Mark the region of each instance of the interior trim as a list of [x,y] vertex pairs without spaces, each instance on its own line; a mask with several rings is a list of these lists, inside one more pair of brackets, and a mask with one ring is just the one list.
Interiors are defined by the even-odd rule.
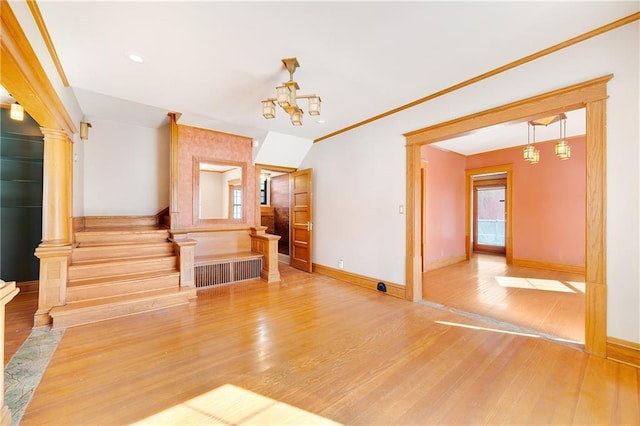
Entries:
[[[584,108],[586,103],[606,98],[606,83],[613,78],[613,73],[539,95],[530,97],[481,112],[471,114],[451,120],[405,133],[407,144],[424,144],[425,137],[428,133],[429,144],[451,138],[454,130],[456,136],[461,136],[474,130],[510,121],[520,120],[525,121],[531,118],[537,118],[546,114],[552,115],[577,109]],[[562,96],[562,105],[558,105],[557,96]],[[535,110],[545,111],[537,114]],[[538,104],[533,108],[533,103]]]
[[32,118],[42,127],[53,129],[62,129],[71,139],[77,129],[41,65],[25,34],[19,24],[7,0],[0,0],[0,22],[2,29],[2,36],[0,40],[0,49],[2,68],[0,75],[0,83],[25,109]]
[[377,291],[377,283],[383,281],[387,288],[387,294],[403,299],[405,298],[405,287],[401,285],[378,279],[353,273],[338,269],[314,263],[313,262],[312,269],[313,272],[340,280]]
[[581,265],[564,264],[545,261],[525,259],[513,259],[512,265],[518,266],[542,269],[579,274],[585,274],[585,267]]
[[607,358],[613,360],[630,365],[635,367],[640,368],[640,344],[635,343],[611,337],[607,337]]
[[40,31],[41,35],[63,84],[65,87],[69,87],[70,85],[65,73],[58,55],[55,48],[39,8],[35,0],[28,0],[27,4]]
[[422,300],[422,278],[420,271],[422,260],[420,249],[420,146],[456,136],[469,131],[504,122],[554,114],[564,111],[586,107],[587,150],[586,169],[586,241],[585,280],[586,284],[585,351],[601,357],[606,357],[607,284],[606,279],[606,160],[606,112],[607,82],[614,76],[608,75],[561,89],[429,127],[410,134],[407,138],[406,153],[407,157],[406,214],[406,261],[405,266],[407,298],[414,301]]
[[297,171],[297,168],[292,167],[280,166],[276,166],[258,163],[255,164],[256,169],[260,168],[261,171],[263,169],[275,171],[280,171],[286,173],[291,173]]
[[474,219],[472,214],[473,198],[473,189],[474,185],[473,178],[476,175],[498,173],[506,173],[505,179],[506,215],[507,219],[505,233],[505,258],[507,264],[512,264],[513,260],[513,253],[512,212],[513,198],[512,194],[513,184],[513,164],[504,164],[479,168],[469,169],[465,171],[465,241],[466,260],[470,259],[473,252],[473,240],[471,236],[473,232],[473,223]]
[[430,262],[426,263],[424,270],[424,272],[427,272],[438,269],[458,263],[466,260],[466,254],[458,255],[442,259],[440,259]]
[[322,141],[394,114],[455,91],[532,61],[553,53],[633,22],[640,19],[640,12],[637,12],[580,35],[529,55],[492,70],[419,99],[344,128],[318,138],[313,141],[315,143]]

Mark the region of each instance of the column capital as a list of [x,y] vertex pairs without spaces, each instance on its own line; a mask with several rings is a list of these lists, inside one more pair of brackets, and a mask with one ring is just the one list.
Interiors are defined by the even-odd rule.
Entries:
[[66,132],[62,130],[58,129],[43,127],[39,127],[42,133],[45,141],[51,140],[72,141]]

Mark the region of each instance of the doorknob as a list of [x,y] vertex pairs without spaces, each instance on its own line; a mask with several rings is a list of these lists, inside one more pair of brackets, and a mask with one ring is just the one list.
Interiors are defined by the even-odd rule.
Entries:
[[309,220],[306,224],[306,227],[307,231],[311,231],[313,227],[313,225]]

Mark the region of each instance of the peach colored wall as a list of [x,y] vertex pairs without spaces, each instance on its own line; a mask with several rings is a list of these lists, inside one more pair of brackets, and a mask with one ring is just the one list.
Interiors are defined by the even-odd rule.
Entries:
[[[179,166],[178,175],[178,198],[179,210],[178,229],[182,230],[199,229],[226,229],[242,227],[255,226],[256,191],[255,174],[255,169],[252,163],[252,142],[250,138],[182,125],[178,125]],[[245,221],[241,223],[208,225],[198,225],[193,222],[193,162],[195,157],[213,159],[242,162],[246,163],[246,172],[245,193],[243,194],[244,214]]]
[[427,162],[427,177],[426,192],[427,196],[426,211],[426,259],[428,263],[443,259],[465,255],[465,227],[464,222],[465,202],[465,157],[459,154],[439,149],[425,144],[421,149],[421,158]]
[[513,258],[580,266],[584,266],[585,258],[585,216],[586,192],[585,137],[581,136],[570,140],[571,158],[565,161],[558,159],[554,153],[554,142],[539,143],[535,144],[540,150],[540,162],[536,164],[529,164],[522,159],[522,147],[518,147],[490,152],[467,157],[466,168],[471,169],[503,164],[513,164],[513,201],[512,199]]

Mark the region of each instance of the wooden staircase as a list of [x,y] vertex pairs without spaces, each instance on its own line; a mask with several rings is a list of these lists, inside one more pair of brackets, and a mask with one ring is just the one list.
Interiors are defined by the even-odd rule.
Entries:
[[138,217],[105,217],[85,218],[84,227],[75,233],[76,245],[72,252],[68,275],[66,305],[54,307],[50,312],[54,329],[69,327],[156,310],[188,303],[189,299],[195,297],[195,290],[181,291],[179,280],[178,260],[174,252],[173,243],[168,240],[169,234],[168,230],[159,225],[155,216]]

